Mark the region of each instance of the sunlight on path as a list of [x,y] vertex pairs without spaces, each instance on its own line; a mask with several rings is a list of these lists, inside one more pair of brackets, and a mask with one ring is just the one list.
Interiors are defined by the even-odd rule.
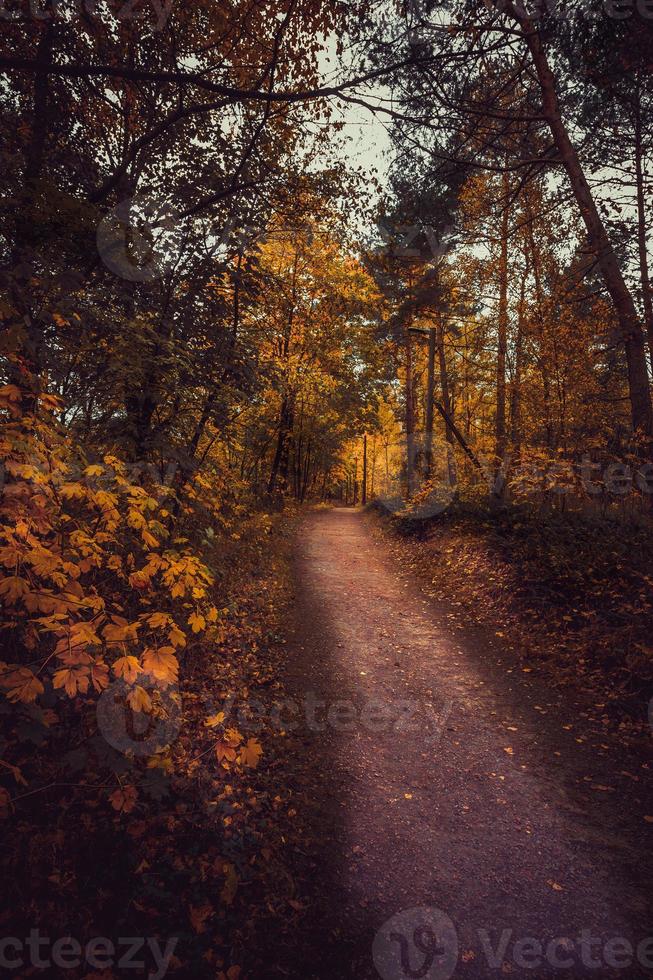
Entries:
[[[425,601],[414,583],[390,565],[357,511],[337,510],[310,518],[305,533],[301,566],[305,589],[319,605],[332,633],[330,657],[331,688],[324,734],[339,761],[348,928],[367,928],[371,916],[378,928],[386,918],[407,909],[426,906],[441,909],[455,923],[461,947],[468,955],[460,976],[490,976],[483,937],[497,947],[504,929],[510,930],[510,945],[531,936],[545,944],[554,937],[576,938],[586,929],[595,937],[625,936],[637,943],[645,934],[635,932],[625,904],[622,861],[625,845],[615,838],[596,855],[596,841],[564,787],[564,761],[543,753],[537,730],[525,728],[508,692],[488,683],[483,663],[497,658],[485,636],[474,640],[454,634],[432,603]],[[533,976],[532,970],[520,971],[509,948],[505,955],[512,976]],[[605,975],[579,960],[571,976]]]

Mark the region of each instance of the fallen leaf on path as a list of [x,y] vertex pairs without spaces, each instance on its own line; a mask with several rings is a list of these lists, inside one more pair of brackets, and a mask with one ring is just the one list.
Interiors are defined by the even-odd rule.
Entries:
[[206,921],[213,915],[214,911],[213,907],[209,903],[198,907],[191,906],[189,910],[189,918],[194,931],[198,934],[203,933],[206,929]]

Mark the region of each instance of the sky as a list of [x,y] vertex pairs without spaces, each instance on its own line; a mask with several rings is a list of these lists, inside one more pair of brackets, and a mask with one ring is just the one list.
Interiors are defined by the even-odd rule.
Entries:
[[[353,168],[361,168],[374,174],[383,183],[388,171],[390,160],[391,143],[388,130],[388,120],[383,121],[380,117],[364,108],[334,99],[331,103],[337,107],[334,118],[345,123],[341,135],[341,140],[336,150],[338,156]],[[343,77],[343,60],[336,52],[336,38],[328,38],[325,48],[319,58],[322,84],[328,84]],[[366,98],[373,100],[375,95],[381,97],[388,94],[382,86],[370,87],[365,90]]]

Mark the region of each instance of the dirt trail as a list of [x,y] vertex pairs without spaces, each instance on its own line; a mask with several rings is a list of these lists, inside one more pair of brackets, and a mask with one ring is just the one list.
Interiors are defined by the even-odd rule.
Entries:
[[[585,730],[575,708],[537,678],[515,671],[500,639],[474,627],[458,629],[449,624],[447,605],[425,598],[417,581],[392,564],[360,512],[341,509],[311,514],[303,526],[297,562],[298,618],[289,658],[290,684],[303,707],[295,731],[311,763],[315,830],[323,839],[315,860],[315,892],[311,923],[297,939],[297,955],[303,964],[287,972],[306,977],[462,978],[515,977],[653,977],[653,941],[632,956],[617,937],[636,947],[653,933],[650,911],[650,837],[641,763],[622,759],[593,732]],[[423,908],[441,910],[454,926],[423,913],[405,911]],[[401,912],[401,917],[383,930],[384,923]]]

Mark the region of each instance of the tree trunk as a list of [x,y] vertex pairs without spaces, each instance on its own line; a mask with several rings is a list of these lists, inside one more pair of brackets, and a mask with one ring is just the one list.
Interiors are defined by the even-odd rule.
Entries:
[[518,457],[521,450],[522,438],[521,387],[525,317],[525,296],[527,279],[529,274],[527,249],[525,246],[524,251],[526,263],[521,282],[515,343],[515,356],[511,395],[511,441],[514,453]]
[[406,439],[406,480],[408,497],[412,497],[413,489],[414,441],[414,420],[413,387],[412,352],[410,334],[407,328],[405,334],[405,351],[406,355],[405,368],[405,417]]
[[[441,314],[436,317],[436,343],[442,399],[442,403],[448,415],[453,419],[453,408],[451,403],[450,390],[444,343],[444,329]],[[455,486],[457,481],[456,465],[454,452],[455,438],[449,426],[445,425],[445,437],[449,447],[447,462],[449,481],[451,487]]]
[[507,170],[502,178],[502,211],[500,229],[499,276],[499,291],[497,337],[496,386],[495,449],[496,466],[493,492],[495,496],[502,497],[504,488],[504,468],[507,444],[506,431],[506,367],[508,320],[508,264],[509,208],[510,183]]
[[279,419],[277,442],[267,489],[267,494],[272,495],[276,489],[279,477],[284,481],[287,476],[287,472],[289,449],[289,436],[292,430],[294,411],[291,397],[286,395],[282,402]]
[[638,103],[636,110],[635,123],[635,155],[638,233],[638,244],[642,298],[649,349],[651,367],[653,371],[653,299],[652,295],[648,261],[645,192],[642,135],[641,107]]
[[538,365],[542,381],[545,418],[546,442],[547,449],[553,447],[553,429],[551,407],[551,385],[548,361],[546,357],[546,336],[544,309],[544,298],[540,271],[540,256],[535,239],[533,220],[529,204],[529,216],[527,225],[531,259],[535,286],[536,310],[538,329],[539,352]]
[[536,71],[541,91],[544,113],[568,176],[587,231],[589,245],[595,253],[604,281],[616,311],[626,355],[633,429],[643,434],[649,442],[653,434],[653,420],[644,339],[633,298],[626,284],[613,247],[610,241],[584,174],[580,161],[561,116],[554,76],[550,68],[540,33],[531,18],[511,1],[504,5],[511,17],[521,28]]

